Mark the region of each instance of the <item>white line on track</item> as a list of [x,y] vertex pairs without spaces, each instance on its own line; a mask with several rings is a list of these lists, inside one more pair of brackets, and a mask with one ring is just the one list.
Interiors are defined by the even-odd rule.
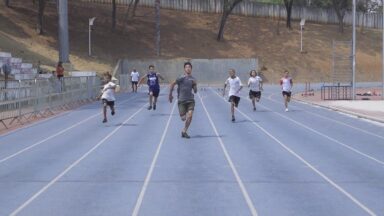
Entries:
[[167,133],[172,116],[176,106],[176,102],[175,101],[170,115],[165,128],[155,154],[150,166],[150,168],[147,174],[143,185],[139,195],[132,213],[132,216],[137,216],[141,207],[144,197],[145,194],[149,184],[155,166],[161,149],[165,139],[165,137]]
[[[291,154],[302,162],[316,173],[321,177],[327,182],[347,197],[367,213],[372,216],[376,216],[376,214],[370,209],[362,203],[356,198],[345,190],[340,186],[320,171],[298,154],[287,146],[285,144],[275,137],[265,129],[254,121],[254,120],[244,113],[238,109],[235,109],[246,118],[254,125],[285,149]],[[217,93],[216,93],[218,97],[222,98]]]
[[[99,115],[101,114],[99,113],[94,115],[93,115],[71,126],[64,129],[59,132],[52,135],[25,148],[13,154],[2,159],[0,159],[0,164],[25,152],[45,142],[62,134],[82,124]],[[123,104],[128,101],[131,99],[123,101],[119,104],[119,105]]]
[[[337,123],[351,128],[367,134],[377,137],[381,139],[384,139],[384,136],[381,136],[377,134],[371,132],[354,126],[337,120],[323,116],[320,115],[316,113],[307,110],[303,110],[306,112],[321,118]],[[271,94],[269,98],[268,96],[267,99],[271,101],[276,103],[283,104],[282,102],[276,101],[276,100],[271,98],[271,96],[274,94]],[[298,108],[300,107],[293,105],[289,105],[292,107]],[[301,101],[297,101],[295,102],[299,102]],[[302,101],[301,103],[303,103]],[[304,104],[306,104],[305,102]],[[313,106],[312,104],[311,106]],[[300,109],[302,109],[301,107]]]
[[[306,129],[327,139],[344,147],[356,153],[373,161],[382,165],[384,165],[384,161],[382,161],[374,157],[360,151],[338,140],[333,138],[314,129],[306,125],[295,120],[280,113],[272,111],[272,110],[267,107],[263,105],[259,104],[259,106],[261,106],[277,115],[294,123]],[[250,99],[245,97],[242,98],[244,98],[249,101],[250,101]]]
[[10,216],[14,216],[18,214],[19,213],[32,202],[43,193],[47,190],[61,178],[88,156],[95,150],[99,147],[109,138],[119,130],[125,124],[140,112],[142,111],[147,104],[143,106],[122,123],[121,125],[116,128],[105,137],[92,148],[77,160],[74,162],[69,166],[62,172],[52,180],[45,186],[36,193],[11,213]]
[[[344,143],[333,138],[314,129],[306,125],[281,114],[277,112],[273,112],[273,113],[294,123],[308,130],[325,138],[342,146],[358,154],[376,162],[382,165],[384,165],[384,162],[371,156],[356,149]],[[263,105],[259,105],[270,111],[272,111],[265,106]]]
[[246,202],[250,211],[253,216],[257,216],[258,215],[255,207],[247,191],[243,182],[240,177],[230,156],[218,132],[214,123],[211,118],[209,113],[200,95],[201,94],[198,94],[199,98],[211,125],[217,137],[221,147],[234,175],[243,195]]

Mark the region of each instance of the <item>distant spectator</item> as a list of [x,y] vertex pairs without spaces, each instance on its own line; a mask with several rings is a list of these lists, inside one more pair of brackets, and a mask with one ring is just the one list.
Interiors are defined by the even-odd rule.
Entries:
[[41,65],[40,59],[37,63],[37,73],[39,74],[43,74],[43,72],[40,65]]
[[140,76],[139,72],[134,68],[132,71],[130,77],[131,75],[132,91],[133,92],[137,92],[137,87]]
[[63,68],[62,63],[63,62],[59,61],[56,68],[56,74],[59,79],[61,79],[64,75],[64,66]]

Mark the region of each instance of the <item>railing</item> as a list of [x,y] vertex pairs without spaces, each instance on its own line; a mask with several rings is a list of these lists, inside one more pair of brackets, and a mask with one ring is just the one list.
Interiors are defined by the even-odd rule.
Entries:
[[322,86],[321,89],[321,99],[324,100],[351,100],[353,99],[352,90],[352,86],[350,85],[332,85],[328,86]]
[[[76,103],[83,102],[94,99],[100,90],[101,83],[98,77],[66,77],[60,80],[55,77],[50,79],[16,80],[8,81],[6,88],[3,84],[0,85],[0,122],[6,127],[5,120],[12,119],[11,123],[15,120],[21,121],[19,120],[27,115],[32,116],[44,115],[46,113],[52,112],[53,109],[62,108],[68,108]],[[0,81],[2,83],[5,81]]]

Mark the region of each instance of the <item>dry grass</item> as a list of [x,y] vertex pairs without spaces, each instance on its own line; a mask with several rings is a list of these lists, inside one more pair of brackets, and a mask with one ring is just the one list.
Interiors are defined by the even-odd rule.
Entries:
[[[276,34],[277,21],[271,19],[236,16],[230,16],[225,31],[225,40],[221,42],[215,41],[220,14],[204,14],[167,10],[161,10],[161,58],[228,58],[255,57],[259,58],[260,64],[269,69],[263,73],[268,81],[276,83],[285,68],[290,70],[297,81],[330,81],[332,45],[332,40],[351,40],[351,29],[347,28],[344,35],[337,32],[337,25],[323,25],[306,22],[304,35],[304,46],[305,54],[300,53],[300,37],[299,26],[298,22],[293,22],[294,30],[288,31],[284,26],[284,21],[280,21],[280,35]],[[124,25],[125,6],[118,6],[118,22],[116,31],[111,31],[111,9],[109,5],[81,3],[74,0],[70,0],[69,14],[71,62],[77,70],[94,70],[101,72],[112,69],[119,58],[155,58],[154,43],[154,8],[138,8],[137,16]],[[56,7],[52,3],[48,4],[46,11],[45,26],[46,32],[44,36],[38,36],[35,31],[36,9],[30,1],[18,0],[13,0],[11,9],[4,8],[0,3],[0,49],[11,52],[18,56],[34,61],[41,60],[44,64],[54,66],[58,58],[57,49],[57,22]],[[357,81],[376,81],[381,80],[381,31],[366,28],[365,33],[357,32]],[[94,57],[88,57],[88,18],[97,16],[92,36]]]

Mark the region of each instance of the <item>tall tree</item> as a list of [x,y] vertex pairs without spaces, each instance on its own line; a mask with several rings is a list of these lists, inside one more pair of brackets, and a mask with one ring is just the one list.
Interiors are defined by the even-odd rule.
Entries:
[[112,30],[115,30],[116,26],[116,0],[112,0]]
[[44,12],[45,7],[46,3],[46,0],[38,0],[38,19],[37,30],[38,34],[42,35],[44,32],[43,24]]
[[343,33],[344,31],[344,18],[347,11],[347,10],[351,8],[351,0],[332,0],[333,7],[337,15],[339,23],[339,29],[340,33]]
[[217,38],[217,41],[219,41],[223,39],[224,35],[224,28],[228,17],[237,4],[241,2],[243,0],[224,0],[223,11],[222,18],[221,16],[220,26]]
[[292,11],[293,1],[295,0],[283,0],[286,10],[287,14],[286,27],[290,29],[292,28],[291,25],[291,17]]
[[159,56],[160,56],[160,0],[155,0],[155,28],[156,34],[155,39],[156,55]]
[[133,7],[132,13],[131,16],[132,17],[136,16],[135,15],[136,9],[139,2],[139,0],[135,0]]

